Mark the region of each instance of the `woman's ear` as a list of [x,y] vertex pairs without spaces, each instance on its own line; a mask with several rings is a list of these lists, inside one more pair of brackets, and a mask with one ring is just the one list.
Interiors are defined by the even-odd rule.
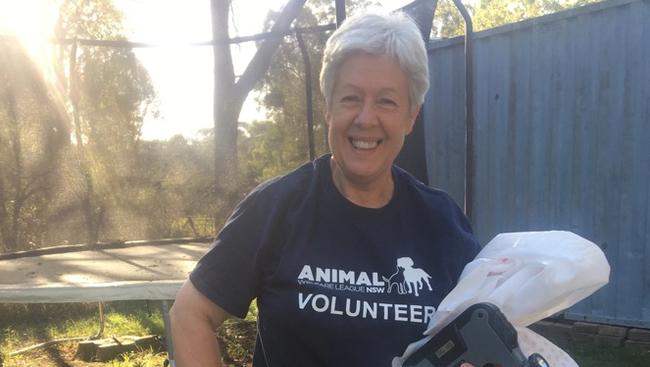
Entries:
[[328,107],[326,103],[323,108],[323,111],[325,120],[325,124],[328,128],[331,115],[329,105]]
[[409,117],[408,125],[406,130],[406,134],[404,135],[409,135],[412,131],[418,115],[420,110],[421,110],[422,105],[421,104],[416,107],[417,108],[412,108],[410,112],[412,113]]

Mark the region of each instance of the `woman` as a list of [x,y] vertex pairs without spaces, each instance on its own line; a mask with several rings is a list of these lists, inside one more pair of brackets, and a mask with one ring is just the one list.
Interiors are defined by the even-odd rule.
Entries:
[[465,264],[474,258],[479,249],[464,215],[446,193],[427,187],[393,164],[406,137],[411,131],[429,85],[426,51],[418,29],[410,19],[400,14],[383,15],[369,14],[348,19],[327,41],[321,75],[321,86],[326,102],[329,145],[332,153],[307,164],[286,175],[260,185],[239,205],[218,236],[213,247],[200,261],[179,293],[172,311],[173,341],[179,366],[220,366],[220,360],[214,332],[228,314],[244,318],[252,300],[257,299],[259,314],[254,366],[389,366],[393,357],[402,354],[407,344],[420,338],[435,307],[454,286]]

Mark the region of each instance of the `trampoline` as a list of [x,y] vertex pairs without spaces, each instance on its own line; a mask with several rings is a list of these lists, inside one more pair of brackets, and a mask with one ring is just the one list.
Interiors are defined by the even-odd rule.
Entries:
[[57,247],[0,255],[0,303],[63,303],[141,300],[162,300],[166,339],[170,363],[174,365],[169,323],[169,301],[174,299],[177,291],[186,279],[198,260],[209,248],[211,240],[207,239],[174,239],[155,241],[137,241],[92,245],[80,245]]

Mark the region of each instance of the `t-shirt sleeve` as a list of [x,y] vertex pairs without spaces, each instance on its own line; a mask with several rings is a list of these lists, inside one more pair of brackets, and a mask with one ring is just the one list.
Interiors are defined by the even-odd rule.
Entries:
[[465,232],[469,234],[468,241],[469,242],[468,246],[466,263],[470,262],[475,259],[478,254],[482,248],[473,232],[470,222],[466,216],[458,206],[454,203],[456,211],[457,219],[461,227]]
[[242,318],[246,316],[251,302],[258,295],[259,281],[264,265],[264,253],[273,242],[279,229],[278,198],[262,195],[259,191],[255,191],[239,204],[218,235],[212,247],[199,261],[190,275],[190,279],[194,286],[206,297],[232,315]]
[[477,239],[473,233],[470,222],[461,209],[450,196],[447,195],[447,199],[449,203],[451,219],[454,227],[458,229],[459,251],[457,254],[459,262],[459,270],[456,275],[455,279],[456,283],[465,266],[470,262],[474,260],[480,251],[481,247]]

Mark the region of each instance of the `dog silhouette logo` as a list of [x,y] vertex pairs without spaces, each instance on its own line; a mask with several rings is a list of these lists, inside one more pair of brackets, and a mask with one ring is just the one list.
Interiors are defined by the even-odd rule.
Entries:
[[422,269],[414,267],[414,261],[409,257],[402,257],[397,259],[396,272],[387,278],[382,276],[383,280],[388,284],[387,294],[393,291],[397,291],[398,294],[415,294],[415,296],[419,296],[419,290],[423,289],[425,283],[429,291],[433,291],[430,282],[431,276]]

